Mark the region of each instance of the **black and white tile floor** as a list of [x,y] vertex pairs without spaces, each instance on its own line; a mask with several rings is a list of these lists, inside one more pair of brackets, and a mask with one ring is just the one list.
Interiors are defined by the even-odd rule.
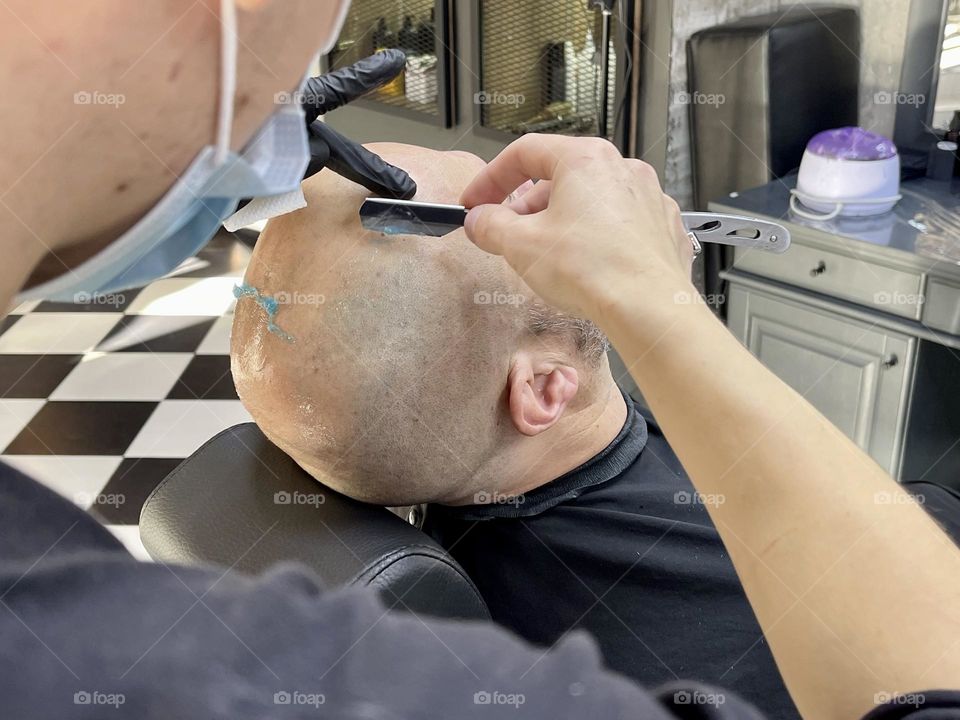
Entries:
[[139,557],[146,557],[138,536],[137,520],[145,497],[179,462],[220,430],[251,419],[237,398],[229,368],[229,335],[234,304],[233,286],[239,283],[249,258],[249,249],[224,232],[197,257],[185,262],[176,272],[140,290],[99,297],[85,304],[41,302],[25,303],[0,322],[0,460],[19,468],[91,512],[105,524]]

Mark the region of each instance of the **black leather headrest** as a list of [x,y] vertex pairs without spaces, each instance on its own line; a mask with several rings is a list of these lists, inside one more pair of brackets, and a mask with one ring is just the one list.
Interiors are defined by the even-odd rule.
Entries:
[[151,494],[141,511],[140,532],[145,547],[154,559],[165,563],[221,565],[251,574],[259,573],[279,562],[299,561],[310,568],[326,588],[357,584],[376,586],[387,606],[443,617],[486,618],[490,615],[474,584],[459,565],[431,538],[383,507],[356,502],[319,484],[278,448],[270,443],[254,423],[245,423],[219,433],[176,468]]
[[904,482],[903,489],[909,493],[914,494],[921,505],[950,537],[960,547],[960,491],[935,483],[923,481]]

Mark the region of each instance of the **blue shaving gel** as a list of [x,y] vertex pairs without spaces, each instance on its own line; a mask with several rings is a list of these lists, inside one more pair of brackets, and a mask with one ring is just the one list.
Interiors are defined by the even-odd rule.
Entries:
[[267,295],[263,295],[255,288],[247,284],[233,286],[233,296],[239,300],[245,297],[251,298],[263,309],[267,316],[268,326],[268,331],[275,334],[287,342],[294,342],[295,338],[281,329],[275,322],[279,309],[279,303],[276,298]]

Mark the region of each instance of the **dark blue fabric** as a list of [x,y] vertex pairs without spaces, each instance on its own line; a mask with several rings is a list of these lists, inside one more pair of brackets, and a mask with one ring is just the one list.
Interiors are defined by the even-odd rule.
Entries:
[[[601,669],[596,648],[584,634],[572,636],[547,655],[489,625],[433,621],[385,610],[371,592],[357,589],[322,594],[310,577],[291,565],[254,580],[218,570],[189,569],[136,562],[104,529],[79,509],[7,466],[0,464],[0,717],[5,719],[84,718],[353,718],[394,720],[398,718],[639,718],[667,720],[676,691],[660,699]],[[709,718],[751,720],[753,711],[732,697],[720,706],[705,705]]]
[[[92,517],[0,462],[0,718],[16,720],[132,718],[152,719],[354,718],[358,720],[481,718],[688,720],[760,720],[758,712],[725,690],[690,682],[671,683],[649,694],[601,668],[597,648],[585,633],[572,633],[548,652],[530,646],[489,625],[424,619],[386,610],[371,592],[359,589],[322,593],[307,574],[290,565],[253,580],[225,571],[138,563]],[[947,720],[960,705],[958,693],[936,693],[936,708],[920,709],[917,720]],[[896,705],[892,714],[870,716],[904,720],[915,717]],[[515,577],[503,590],[511,592],[522,580]]]
[[885,699],[884,704],[876,708],[865,716],[864,720],[958,720],[960,716],[960,693],[953,691],[931,690],[914,693],[907,693]]

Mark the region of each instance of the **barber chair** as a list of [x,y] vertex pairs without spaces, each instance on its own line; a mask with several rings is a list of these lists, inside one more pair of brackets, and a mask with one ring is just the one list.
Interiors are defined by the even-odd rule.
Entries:
[[913,495],[940,527],[960,546],[960,493],[956,489],[935,483],[923,481],[908,481],[903,484],[904,490]]
[[[489,612],[472,581],[456,561],[431,538],[384,507],[360,503],[321,486],[282,451],[268,441],[254,423],[244,423],[219,433],[183,462],[153,492],[142,507],[139,533],[152,559],[166,563],[219,566],[253,575],[281,562],[297,562],[311,569],[323,587],[332,588],[356,584],[375,587],[388,607],[439,617],[488,620]],[[960,543],[960,492],[927,481],[904,484],[955,542]]]
[[191,565],[213,565],[255,575],[280,562],[298,562],[311,570],[324,588],[361,585],[375,587],[387,607],[438,617],[488,620],[489,612],[474,584],[455,560],[431,538],[384,507],[357,502],[321,486],[280,449],[270,443],[254,423],[244,423],[219,433],[176,468],[150,495],[141,511],[140,532],[144,546],[155,561]]

